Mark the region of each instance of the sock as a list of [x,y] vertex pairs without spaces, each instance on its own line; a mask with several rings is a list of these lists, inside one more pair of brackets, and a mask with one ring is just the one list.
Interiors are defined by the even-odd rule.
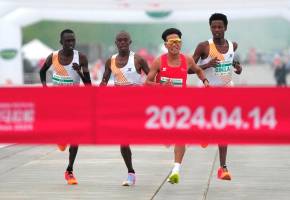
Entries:
[[181,165],[180,163],[174,163],[174,168],[173,166],[172,172],[176,173],[177,172],[178,173],[180,171]]

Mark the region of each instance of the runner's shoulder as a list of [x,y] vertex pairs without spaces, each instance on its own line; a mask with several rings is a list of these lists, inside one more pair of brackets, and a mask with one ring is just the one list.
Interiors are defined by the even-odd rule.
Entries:
[[198,47],[203,48],[205,48],[209,46],[209,42],[207,41],[202,41],[204,42],[200,42],[198,45]]

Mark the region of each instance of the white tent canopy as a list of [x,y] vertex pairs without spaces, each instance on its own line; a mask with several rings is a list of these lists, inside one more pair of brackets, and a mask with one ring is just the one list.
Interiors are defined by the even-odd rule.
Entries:
[[35,39],[31,41],[23,46],[21,50],[23,57],[29,60],[33,60],[38,61],[41,59],[45,59],[47,56],[53,52],[53,49],[52,49],[37,39]]

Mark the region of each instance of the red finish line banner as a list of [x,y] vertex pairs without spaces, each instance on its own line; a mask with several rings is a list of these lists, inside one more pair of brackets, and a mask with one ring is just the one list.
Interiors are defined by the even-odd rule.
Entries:
[[0,88],[0,143],[64,143],[87,144],[191,144],[199,143],[272,144],[290,144],[290,90],[286,88],[190,88],[150,87],[86,87],[66,88],[59,87],[55,88]]

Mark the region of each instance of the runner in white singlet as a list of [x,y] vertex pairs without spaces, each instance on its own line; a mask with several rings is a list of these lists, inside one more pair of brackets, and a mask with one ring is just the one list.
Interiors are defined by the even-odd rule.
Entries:
[[[46,61],[40,71],[40,78],[43,86],[46,86],[46,72],[52,65],[53,69],[53,73],[52,77],[53,85],[68,86],[74,86],[80,84],[80,79],[82,79],[83,83],[87,85],[91,85],[91,81],[89,72],[88,65],[87,57],[83,54],[74,49],[75,45],[75,36],[73,30],[66,29],[61,32],[60,37],[60,42],[62,46],[61,50],[54,52],[47,57]],[[78,145],[70,145],[69,152],[69,163],[67,168],[65,172],[65,178],[68,184],[72,185],[78,183],[73,173],[73,167],[74,163],[78,150]],[[68,145],[64,144],[58,146],[60,151],[64,151]]]
[[[114,80],[115,86],[135,86],[143,84],[142,77],[142,70],[147,76],[149,69],[147,62],[141,57],[130,50],[131,38],[128,32],[121,31],[117,34],[115,42],[118,50],[118,53],[114,55],[106,61],[104,74],[100,86],[105,86],[108,82],[112,73]],[[127,179],[121,184],[124,186],[130,186],[135,184],[136,180],[135,170],[133,169],[132,160],[132,155],[131,150],[129,145],[122,145],[120,148],[122,156],[128,170],[128,174]]]
[[[210,83],[211,87],[217,86],[218,87],[226,87],[233,86],[232,77],[233,71],[238,74],[242,73],[242,68],[239,63],[239,62],[234,60],[234,55],[238,45],[236,42],[232,42],[224,38],[225,31],[227,30],[227,26],[228,22],[226,15],[219,13],[214,13],[209,19],[209,23],[213,38],[207,41],[199,43],[194,53],[193,58],[198,64],[205,72],[206,76]],[[224,180],[231,180],[231,175],[228,170],[226,164],[227,149],[227,145],[219,145],[220,168],[218,170],[218,178]]]

